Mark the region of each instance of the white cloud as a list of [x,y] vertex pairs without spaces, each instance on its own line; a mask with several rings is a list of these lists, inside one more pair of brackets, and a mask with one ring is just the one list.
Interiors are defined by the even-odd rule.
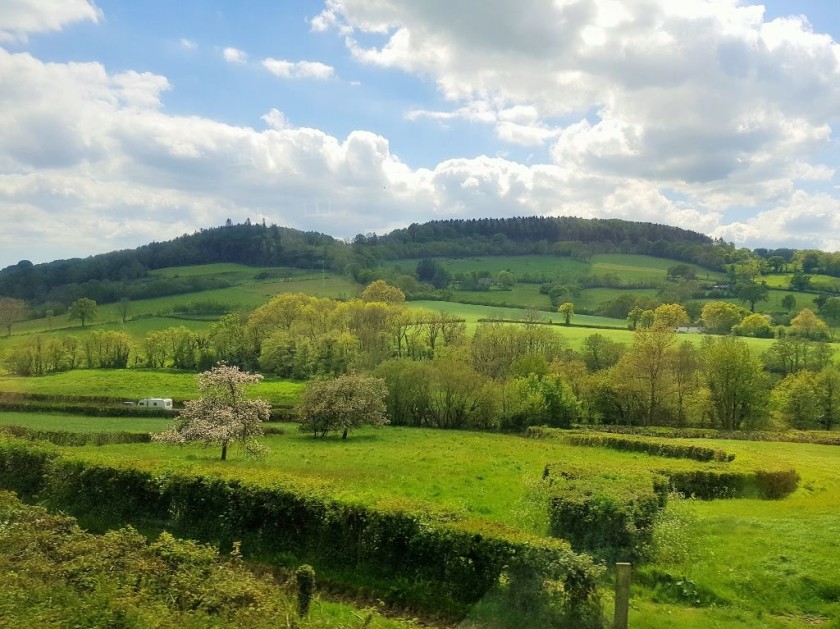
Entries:
[[178,44],[185,50],[192,51],[197,49],[198,47],[197,43],[187,38],[180,38]]
[[[410,110],[408,119],[433,119],[443,123],[456,118],[494,126],[499,139],[528,146],[552,142],[551,153],[558,164],[604,175],[653,181],[687,195],[713,194],[718,205],[771,202],[784,187],[790,192],[799,178],[823,170],[812,156],[828,147],[840,107],[840,46],[827,35],[815,33],[802,16],[766,21],[763,8],[729,0],[586,0],[546,3],[541,0],[497,0],[483,4],[479,13],[469,4],[391,0],[329,0],[323,13],[311,23],[316,30],[337,30],[344,38],[348,51],[361,63],[399,69],[434,79],[442,95],[457,105],[450,111]],[[533,114],[526,120],[505,120],[503,112],[520,107]],[[563,130],[550,120],[566,119]]]
[[30,34],[58,31],[70,24],[81,21],[98,22],[103,15],[91,0],[4,0],[2,10],[0,10],[0,41],[16,41],[25,42]]
[[295,62],[270,58],[265,58],[262,63],[265,68],[274,75],[284,79],[308,79],[325,80],[333,77],[335,73],[333,67],[319,62],[309,61],[301,61]]
[[247,53],[242,50],[232,47],[227,47],[222,50],[223,57],[227,62],[239,64],[243,64],[247,61],[248,57]]

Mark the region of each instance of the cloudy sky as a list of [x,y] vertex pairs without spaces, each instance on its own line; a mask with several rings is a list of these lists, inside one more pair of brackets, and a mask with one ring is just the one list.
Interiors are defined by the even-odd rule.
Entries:
[[2,0],[0,16],[0,268],[24,259],[40,262],[131,247],[246,218],[347,237],[433,219],[543,214],[625,218],[683,226],[747,246],[840,248],[840,4],[835,0],[776,0],[760,5],[744,0],[304,0],[234,2],[219,0]]

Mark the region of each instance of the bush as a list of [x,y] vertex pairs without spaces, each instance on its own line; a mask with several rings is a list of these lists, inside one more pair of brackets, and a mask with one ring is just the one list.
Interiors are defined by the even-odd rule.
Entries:
[[549,525],[551,535],[569,540],[575,550],[590,552],[597,558],[608,562],[623,561],[637,561],[646,557],[651,547],[654,524],[659,513],[667,504],[668,480],[664,476],[644,473],[632,474],[614,473],[594,474],[590,471],[580,472],[550,465],[546,469],[545,481],[550,484]]

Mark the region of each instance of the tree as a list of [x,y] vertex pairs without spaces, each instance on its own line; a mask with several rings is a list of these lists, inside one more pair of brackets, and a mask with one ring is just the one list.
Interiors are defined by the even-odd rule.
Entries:
[[655,326],[636,329],[632,346],[627,350],[615,366],[628,386],[636,388],[645,401],[643,422],[646,426],[655,424],[659,418],[663,402],[668,393],[669,383],[668,375],[670,366],[669,361],[672,346],[676,343],[676,333],[672,328]]
[[733,327],[733,331],[736,335],[743,336],[761,338],[773,338],[773,333],[772,322],[770,316],[757,313],[753,313],[745,317],[740,323]]
[[570,302],[562,303],[558,308],[558,312],[564,317],[564,324],[569,327],[571,318],[574,316],[574,304]]
[[792,428],[801,429],[807,429],[816,428],[822,415],[823,410],[818,393],[816,376],[812,371],[804,370],[786,376],[773,390],[771,398],[773,407],[782,421]]
[[641,307],[635,306],[629,311],[627,315],[628,327],[632,330],[636,330],[639,324],[642,315],[644,311]]
[[726,334],[730,332],[732,328],[741,321],[745,313],[744,309],[734,304],[720,301],[708,302],[703,308],[701,315],[702,319],[707,330],[711,332]]
[[405,295],[399,288],[392,286],[381,280],[376,280],[368,285],[361,294],[361,300],[365,302],[380,302],[392,305],[401,304],[405,302]]
[[331,380],[314,381],[307,386],[298,405],[298,412],[301,419],[300,431],[311,431],[315,437],[324,437],[329,431],[342,430],[342,438],[346,439],[350,429],[366,424],[378,426],[390,423],[386,415],[385,399],[388,393],[385,381],[379,378],[363,374],[350,373]]
[[749,304],[751,312],[754,312],[756,303],[760,301],[764,301],[768,300],[769,290],[765,282],[757,283],[751,281],[738,284],[735,289],[735,293],[738,298],[744,302]]
[[599,333],[595,333],[586,337],[582,343],[581,352],[588,370],[591,372],[599,371],[610,367],[616,364],[625,350],[625,345],[617,341],[611,339]]
[[130,300],[127,298],[121,298],[118,303],[118,311],[121,317],[122,323],[126,323],[127,317],[128,316]]
[[796,308],[796,300],[793,295],[788,293],[782,298],[781,302],[781,306],[785,309],[787,313]]
[[825,321],[833,327],[837,327],[840,326],[840,297],[832,297],[827,298],[820,309],[820,314]]
[[791,290],[800,291],[804,291],[810,289],[811,276],[797,271],[791,276],[789,286]]
[[815,340],[827,339],[829,336],[829,329],[826,323],[819,318],[812,310],[805,308],[795,317],[791,321],[791,334],[805,338]]
[[733,337],[712,338],[708,337],[703,340],[702,351],[703,364],[702,369],[704,381],[709,391],[711,413],[715,422],[719,427],[729,430],[754,427],[763,416],[769,394],[761,362],[751,354],[749,347],[744,340]]
[[687,325],[690,321],[689,317],[684,307],[679,304],[662,304],[655,309],[654,314],[654,322],[656,326],[665,328],[674,329],[678,327]]
[[11,336],[11,329],[13,325],[24,317],[26,305],[24,301],[18,299],[6,297],[0,298],[0,323],[7,331],[7,336]]
[[198,386],[201,396],[196,400],[188,400],[176,419],[174,426],[165,432],[154,435],[154,441],[182,444],[198,440],[206,445],[215,444],[221,446],[221,460],[226,460],[229,446],[238,442],[249,455],[260,455],[264,449],[254,438],[263,433],[262,422],[268,421],[271,408],[269,403],[260,399],[246,399],[247,386],[260,383],[262,375],[243,372],[237,367],[221,363],[209,370],[197,375]]
[[80,319],[82,327],[85,327],[87,321],[93,320],[96,316],[97,304],[94,300],[87,298],[80,298],[72,303],[68,309],[68,317],[71,321]]
[[840,370],[835,366],[830,366],[825,368],[817,374],[816,385],[821,411],[819,420],[822,428],[826,430],[831,430],[837,421],[837,416],[840,411]]

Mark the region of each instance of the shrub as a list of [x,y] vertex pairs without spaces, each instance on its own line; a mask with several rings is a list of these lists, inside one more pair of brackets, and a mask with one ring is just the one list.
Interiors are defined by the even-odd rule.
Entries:
[[551,535],[569,540],[575,550],[590,552],[596,557],[609,562],[620,561],[637,561],[647,556],[653,537],[653,529],[656,518],[667,502],[668,482],[665,477],[655,474],[602,473],[580,472],[548,465],[545,480],[550,484],[549,525]]

